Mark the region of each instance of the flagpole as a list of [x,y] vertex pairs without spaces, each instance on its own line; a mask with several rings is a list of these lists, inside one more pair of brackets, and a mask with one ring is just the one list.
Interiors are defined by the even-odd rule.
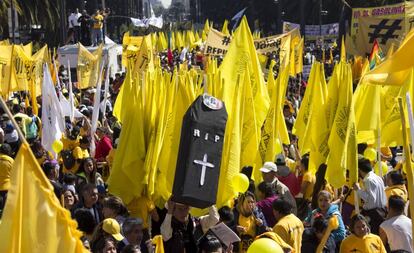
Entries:
[[22,132],[19,126],[15,120],[12,113],[11,113],[4,100],[0,95],[0,100],[1,106],[5,112],[8,116],[17,132],[18,135],[20,140],[24,143],[28,144],[25,137]]
[[[380,177],[383,177],[382,165],[381,158],[381,103],[379,98],[378,101],[378,117],[377,136],[377,155],[379,174]],[[379,91],[379,89],[375,89],[377,90],[377,92],[376,96],[378,97],[380,96]]]
[[[409,197],[410,199],[414,195],[413,186],[413,176],[411,159],[410,146],[409,148],[408,138],[406,130],[406,124],[403,106],[403,101],[401,97],[399,97],[398,100],[399,107],[402,126],[403,141],[404,145],[405,160],[408,185],[408,189]],[[411,217],[414,217],[414,206],[412,203],[409,205]],[[413,118],[411,107],[408,110],[409,117]],[[407,104],[410,104],[410,97],[411,96],[407,95]],[[412,238],[412,246],[414,246],[414,238]],[[412,233],[414,233],[414,226],[412,226]],[[413,130],[411,130],[411,135],[413,135]],[[410,137],[413,138],[413,136]]]

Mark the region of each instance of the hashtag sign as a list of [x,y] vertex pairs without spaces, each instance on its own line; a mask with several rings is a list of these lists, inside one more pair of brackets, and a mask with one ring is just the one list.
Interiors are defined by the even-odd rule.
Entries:
[[227,46],[230,42],[230,37],[226,36],[225,36],[222,41],[222,45],[223,45]]
[[[400,25],[402,21],[401,19],[390,20],[393,21],[391,25],[388,25],[389,19],[384,19],[377,25],[371,25],[368,27],[373,29],[373,33],[367,33],[370,38],[369,43],[373,43],[375,39],[381,39],[380,43],[382,44],[386,44],[387,40],[392,39],[398,38],[399,34],[393,34],[397,31],[403,29]],[[382,32],[385,31],[384,33]]]

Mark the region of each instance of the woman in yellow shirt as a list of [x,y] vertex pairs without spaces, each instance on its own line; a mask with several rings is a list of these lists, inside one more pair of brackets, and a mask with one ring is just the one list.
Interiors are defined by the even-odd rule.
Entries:
[[365,253],[386,253],[386,250],[379,236],[370,233],[370,230],[367,222],[364,216],[358,214],[354,216],[351,220],[351,225],[350,227],[352,234],[345,239],[342,243],[340,249],[340,253],[364,252]]
[[387,203],[389,198],[392,195],[397,195],[403,198],[405,202],[407,202],[408,196],[407,190],[405,185],[405,181],[402,174],[398,171],[393,170],[386,175],[386,182],[387,186],[385,189],[386,196],[387,198]]
[[234,215],[235,226],[233,229],[238,235],[241,239],[238,250],[234,250],[234,252],[245,253],[250,245],[253,241],[255,237],[265,232],[266,232],[267,223],[263,214],[256,206],[256,203],[254,194],[250,192],[247,192],[239,196],[238,202],[236,206],[233,211]]

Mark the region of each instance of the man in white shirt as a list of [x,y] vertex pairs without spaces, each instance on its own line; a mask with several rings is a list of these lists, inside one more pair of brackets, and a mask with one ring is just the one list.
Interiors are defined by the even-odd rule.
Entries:
[[384,244],[384,245],[389,244],[391,252],[395,252],[399,250],[403,250],[407,252],[413,252],[412,244],[412,224],[411,219],[404,215],[405,204],[406,204],[403,198],[397,195],[391,195],[388,202],[388,207],[389,212],[386,220],[380,226],[379,234]]
[[362,190],[358,183],[354,183],[354,188],[357,192],[359,197],[364,201],[362,213],[364,216],[368,216],[370,221],[369,223],[371,227],[371,232],[378,235],[380,224],[384,221],[385,215],[386,198],[385,189],[384,183],[382,178],[378,176],[373,172],[371,164],[369,160],[361,157],[358,161],[359,175],[363,178],[363,182],[364,186]]
[[77,8],[74,10],[76,11],[71,13],[68,19],[69,27],[69,34],[72,34],[73,36],[74,43],[77,43],[80,39],[80,22],[78,22],[78,19],[82,16],[79,12],[78,8]]

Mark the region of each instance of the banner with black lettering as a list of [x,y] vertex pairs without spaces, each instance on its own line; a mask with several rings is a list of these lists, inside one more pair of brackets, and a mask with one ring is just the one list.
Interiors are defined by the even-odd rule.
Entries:
[[221,55],[221,56],[225,55],[228,49],[229,45],[231,41],[231,36],[226,35],[214,29],[210,29],[207,38],[204,51],[204,54],[210,55],[214,55],[216,56]]
[[407,2],[399,4],[369,8],[363,8],[353,9],[351,28],[351,35],[347,37],[346,44],[347,53],[364,56],[370,53],[375,39],[376,39],[382,51],[386,53],[391,45],[393,44],[398,47],[407,33],[414,25],[414,2]]

